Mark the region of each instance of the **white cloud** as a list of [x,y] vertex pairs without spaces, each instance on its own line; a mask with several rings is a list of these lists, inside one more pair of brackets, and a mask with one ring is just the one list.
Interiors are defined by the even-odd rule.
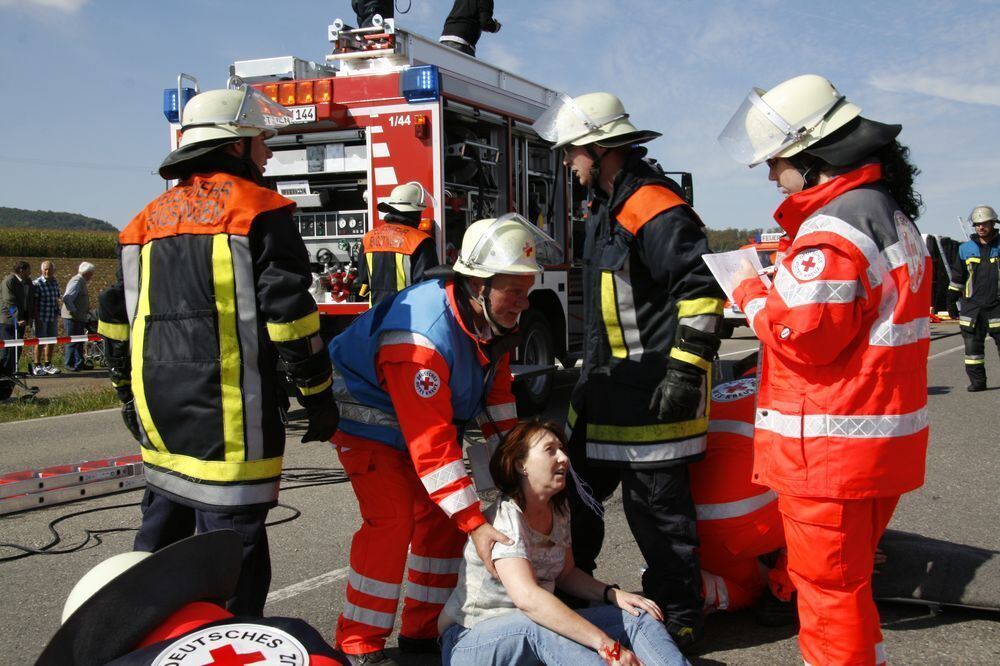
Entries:
[[954,78],[911,72],[898,74],[876,73],[870,77],[869,82],[875,87],[888,92],[916,93],[964,103],[1000,106],[1000,85],[992,83],[974,83]]
[[91,0],[0,0],[0,7],[23,7],[34,8],[53,9],[72,13],[79,10]]

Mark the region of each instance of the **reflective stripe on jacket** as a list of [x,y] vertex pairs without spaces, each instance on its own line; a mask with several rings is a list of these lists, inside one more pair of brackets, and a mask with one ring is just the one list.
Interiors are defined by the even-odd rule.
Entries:
[[755,439],[754,480],[781,493],[805,497],[862,498],[897,495],[923,484],[927,440],[927,366],[931,272],[931,261],[921,236],[881,182],[881,166],[874,163],[788,197],[774,216],[794,240],[780,264],[769,292],[758,278],[747,280],[736,289],[735,296],[762,344],[763,360]]
[[722,292],[700,257],[710,251],[701,221],[679,195],[680,187],[643,161],[644,150],[633,150],[607,199],[596,198],[587,225],[584,252],[584,356],[580,382],[572,400],[569,422],[573,427],[579,415],[587,425],[587,457],[597,463],[649,469],[679,463],[703,453],[707,428],[707,404],[702,406],[696,419],[663,423],[648,409],[651,396],[665,374],[669,358],[693,366],[703,376],[707,396],[710,360],[679,349],[674,342],[680,325],[713,335],[718,329],[723,305]]
[[[220,172],[209,176],[197,175],[164,193],[143,210],[120,235],[121,280],[102,295],[99,332],[107,338],[113,378],[120,391],[131,389],[142,430],[142,452],[147,483],[183,502],[202,508],[231,508],[276,502],[284,448],[284,431],[278,407],[287,400],[275,374],[279,353],[286,362],[301,363],[293,375],[310,377],[299,388],[304,397],[330,394],[329,362],[319,335],[319,319],[314,302],[307,290],[310,280],[306,249],[291,223],[292,201],[239,177]],[[300,365],[314,366],[307,374]]]

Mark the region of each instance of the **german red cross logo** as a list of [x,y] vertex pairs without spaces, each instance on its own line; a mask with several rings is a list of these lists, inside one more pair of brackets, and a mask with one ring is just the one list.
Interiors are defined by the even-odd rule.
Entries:
[[248,654],[238,654],[230,644],[210,651],[213,661],[208,663],[206,666],[243,666],[258,663],[265,661],[264,655],[259,651]]
[[712,389],[712,400],[719,402],[729,402],[741,399],[754,394],[756,390],[757,383],[755,378],[745,378],[718,385]]
[[185,635],[174,642],[157,656],[151,666],[180,666],[184,664],[211,666],[306,666],[309,662],[309,655],[303,645],[292,635],[277,627],[247,623],[221,624],[197,630]]
[[523,252],[526,257],[531,257],[534,251],[534,246],[530,242],[526,242],[523,248]]
[[414,388],[418,395],[424,398],[428,398],[432,397],[438,392],[441,383],[438,375],[435,371],[428,369],[421,369],[416,374],[414,380]]
[[825,257],[821,249],[812,249],[798,253],[793,260],[791,267],[793,276],[800,281],[806,281],[815,279],[822,273],[825,267]]

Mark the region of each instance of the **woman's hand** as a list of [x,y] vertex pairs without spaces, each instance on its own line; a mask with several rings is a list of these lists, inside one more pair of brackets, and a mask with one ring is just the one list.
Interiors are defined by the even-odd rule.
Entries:
[[490,575],[496,578],[497,574],[492,555],[492,550],[495,543],[501,543],[505,545],[509,545],[513,544],[513,540],[506,535],[494,528],[490,523],[487,522],[480,525],[472,531],[469,535],[473,543],[478,555],[483,562],[486,569]]
[[657,604],[653,601],[640,595],[612,588],[609,592],[609,597],[612,603],[618,607],[634,616],[640,615],[640,610],[648,613],[658,620],[662,622],[664,618],[661,610]]
[[734,273],[734,284],[737,285],[748,279],[758,277],[757,269],[748,261],[744,260]]
[[636,657],[634,653],[609,638],[602,639],[600,646],[597,651],[599,655],[603,658],[606,664],[610,666],[643,666],[642,662]]

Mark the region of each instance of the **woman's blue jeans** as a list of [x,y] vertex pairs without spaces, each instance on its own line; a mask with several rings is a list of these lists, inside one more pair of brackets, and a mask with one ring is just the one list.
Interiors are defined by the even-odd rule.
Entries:
[[[558,634],[536,623],[520,611],[514,611],[502,616],[481,622],[470,629],[454,624],[444,632],[441,638],[443,666],[480,666],[486,664],[501,664],[505,666],[525,666],[542,664],[548,666],[583,666],[591,664],[603,666],[605,662],[595,651]],[[673,642],[663,624],[644,612],[638,618],[614,606],[607,605],[575,611],[601,629],[613,639],[632,650],[643,663],[652,666],[674,666],[688,663]]]

